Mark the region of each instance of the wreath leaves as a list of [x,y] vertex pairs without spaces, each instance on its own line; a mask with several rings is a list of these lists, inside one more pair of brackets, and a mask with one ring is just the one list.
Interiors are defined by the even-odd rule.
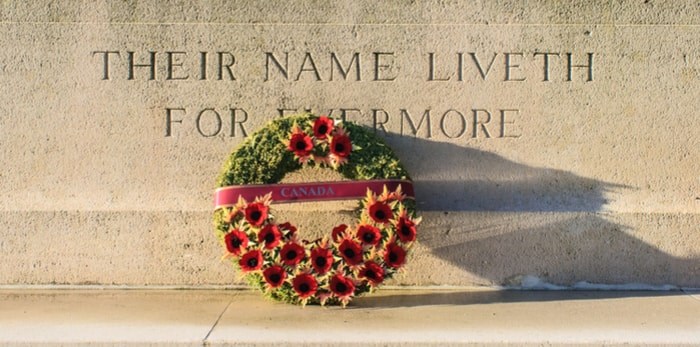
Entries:
[[[369,264],[374,270],[379,263],[383,270],[383,279],[389,279],[398,269],[384,263],[390,247],[400,247],[407,252],[414,242],[404,244],[395,237],[398,218],[410,218],[416,226],[421,219],[415,217],[415,202],[404,198],[399,186],[396,191],[383,190],[378,196],[369,190],[367,197],[358,201],[357,225],[370,224],[380,229],[381,240],[375,247],[361,247],[363,263],[352,266],[346,264],[339,250],[340,243],[346,239],[357,241],[356,227],[350,227],[343,233],[342,240],[334,241],[326,237],[321,240],[306,242],[297,240],[298,234],[283,230],[284,239],[276,249],[263,251],[263,267],[244,274],[249,284],[260,289],[268,297],[275,300],[304,305],[308,303],[335,304],[346,305],[352,296],[376,290],[376,285],[358,276]],[[245,140],[227,159],[217,180],[217,187],[233,185],[279,183],[285,175],[300,169],[305,165],[322,167],[336,171],[349,180],[398,179],[410,180],[409,175],[389,146],[370,129],[350,122],[334,122],[341,136],[350,136],[352,149],[342,163],[324,160],[329,154],[330,139],[314,141],[314,150],[303,165],[289,148],[290,134],[296,131],[314,135],[314,122],[320,118],[310,114],[303,114],[273,120]],[[257,198],[254,202],[239,201],[234,207],[217,209],[214,213],[214,222],[216,233],[222,242],[233,227],[247,230],[250,241],[247,249],[242,252],[260,248],[257,235],[265,225],[276,223],[271,213],[263,225],[254,228],[247,225],[243,212],[248,203],[269,203],[269,196]],[[286,281],[275,288],[271,288],[262,274],[263,269],[279,265],[281,260],[280,248],[286,243],[296,243],[304,246],[304,260],[294,266],[286,266]],[[328,247],[332,252],[333,265],[331,270],[324,274],[315,274],[311,265],[310,254],[314,247]],[[315,294],[302,299],[292,284],[294,279],[301,274],[312,274],[316,281]],[[391,223],[375,223],[368,215],[369,206],[375,203],[387,203],[393,214]],[[354,287],[353,295],[339,294],[350,285],[344,278],[350,279]],[[394,257],[405,257],[405,252],[398,251],[390,255]],[[392,263],[403,263],[403,259],[391,259]],[[238,264],[236,257],[228,256],[234,263]],[[335,281],[331,281],[331,276],[338,276]],[[338,287],[332,289],[331,282]]]

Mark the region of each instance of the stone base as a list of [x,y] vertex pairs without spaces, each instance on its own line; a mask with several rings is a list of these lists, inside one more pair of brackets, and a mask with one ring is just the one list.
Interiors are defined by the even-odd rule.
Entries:
[[[211,212],[215,179],[228,155],[248,136],[274,118],[308,110],[365,125],[387,140],[414,180],[423,223],[411,262],[392,284],[539,287],[571,286],[578,284],[638,284],[700,287],[700,161],[698,156],[700,145],[700,14],[697,1],[443,1],[194,1],[8,1],[0,4],[0,284],[228,285],[241,283],[229,264],[218,261],[223,252],[212,231]],[[332,212],[310,207],[307,214],[292,212],[299,224],[338,220]]]
[[681,291],[659,292],[514,291],[465,290],[385,290],[368,297],[358,298],[348,308],[309,306],[305,308],[265,301],[258,293],[236,290],[227,291],[215,290],[0,290],[0,345],[23,346],[44,345],[122,346],[127,345],[171,346],[285,345],[350,346],[463,345],[467,346],[606,345],[700,345],[700,295]]
[[[699,214],[674,214],[566,212],[434,212],[423,212],[424,220],[417,244],[406,267],[391,283],[396,285],[529,286],[523,279],[535,277],[553,285],[570,286],[582,281],[595,284],[640,284],[700,287],[700,256],[697,252],[700,236],[697,232],[700,218]],[[0,212],[0,224],[5,231],[0,242],[0,252],[4,259],[0,264],[0,284],[191,285],[234,285],[243,283],[229,262],[219,260],[224,253],[212,230],[211,212],[131,211],[116,212],[110,211],[49,211],[45,212]],[[302,221],[337,219],[337,212],[318,212],[296,213]]]

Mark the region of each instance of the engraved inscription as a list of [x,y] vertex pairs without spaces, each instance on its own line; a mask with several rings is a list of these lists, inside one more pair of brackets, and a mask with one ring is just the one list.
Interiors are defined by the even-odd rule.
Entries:
[[185,124],[194,126],[197,134],[203,137],[214,137],[222,135],[230,137],[245,137],[249,134],[244,124],[249,120],[248,112],[241,108],[229,108],[226,110],[218,110],[214,108],[206,108],[192,112],[188,112],[188,109],[183,107],[166,107],[165,112],[165,137],[170,137],[174,136],[178,129]]
[[[341,107],[321,110],[315,110],[308,108],[277,108],[280,117],[303,112],[311,112],[335,117],[344,121],[350,121],[373,127],[376,132],[384,136],[405,136],[426,138],[455,139],[515,139],[520,137],[520,109],[499,109],[467,108],[463,109],[451,108],[443,110],[402,108],[395,110],[389,110],[382,108],[372,108],[367,110]],[[165,137],[177,136],[184,129],[191,128],[198,135],[204,137],[244,137],[249,134],[245,124],[250,120],[249,112],[242,108],[232,108],[224,109],[206,108],[193,111],[181,107],[165,109]]]
[[[475,52],[458,52],[451,56],[440,57],[437,52],[428,52],[427,57],[427,81],[454,81],[461,82],[470,77],[473,79],[485,81],[491,79],[499,79],[505,82],[524,82],[536,78],[543,82],[552,82],[553,70],[558,72],[557,81],[571,82],[579,78],[585,82],[593,82],[594,53],[584,53],[585,58],[581,58],[581,54],[575,54],[571,52],[537,52],[530,54],[519,52],[510,52],[483,54]],[[526,65],[536,65],[538,71],[543,71],[537,76],[527,76],[524,72]]]
[[[151,51],[143,52],[108,50],[97,50],[92,52],[92,56],[97,58],[101,64],[101,80],[123,79],[132,80],[156,80],[161,79],[165,80],[180,81],[192,79],[199,80],[207,80],[211,79],[235,81],[236,77],[234,73],[236,58],[232,53],[225,51],[212,52],[215,58],[211,58],[209,52],[163,51],[165,52]],[[209,70],[213,67],[216,73],[212,76]]]
[[[394,52],[373,52],[369,53],[369,59],[357,51],[350,54],[341,54],[333,52],[326,56],[320,57],[310,52],[305,52],[303,56],[286,52],[281,54],[273,52],[265,52],[265,82],[281,80],[287,80],[298,81],[302,80],[321,81],[347,80],[354,81],[363,81],[363,72],[368,70],[372,81],[392,81],[396,79],[396,74],[392,72],[395,61]],[[370,66],[366,67],[365,60],[370,60]]]
[[469,138],[473,139],[504,138],[520,138],[518,121],[520,110],[516,109],[458,109],[452,108],[445,110],[437,110],[427,109],[414,112],[404,108],[392,113],[384,109],[371,109],[372,124],[375,130],[389,137],[398,127],[397,135],[427,138],[437,137],[451,139]]
[[[236,83],[259,83],[277,88],[276,82],[284,82],[284,87],[298,83],[358,83],[373,82],[390,83],[397,88],[412,87],[418,80],[432,85],[459,82],[503,83],[513,87],[530,83],[588,83],[594,81],[595,52],[582,52],[541,50],[521,51],[498,51],[416,52],[411,61],[394,51],[378,49],[366,51],[350,50],[342,52],[332,50],[320,51],[265,51],[243,56],[249,61],[241,61],[236,53],[226,49],[208,51],[164,50],[133,50],[104,49],[91,51],[90,55],[96,63],[97,76],[100,80],[151,81],[226,81]],[[420,100],[407,100],[406,107],[342,107],[314,110],[308,107],[289,107],[294,101],[285,100],[285,105],[267,111],[256,109],[254,113],[240,107],[192,107],[185,104],[164,106],[163,128],[164,138],[174,138],[189,133],[205,138],[232,137],[244,137],[248,135],[247,124],[254,114],[276,114],[281,117],[302,112],[312,112],[368,125],[384,136],[404,136],[450,140],[471,139],[517,139],[523,135],[521,124],[524,109],[510,105],[464,105],[462,100],[446,101],[447,105],[420,107]],[[414,76],[402,75],[402,71],[410,71]],[[241,102],[231,99],[231,105]],[[421,63],[420,56],[427,58]]]

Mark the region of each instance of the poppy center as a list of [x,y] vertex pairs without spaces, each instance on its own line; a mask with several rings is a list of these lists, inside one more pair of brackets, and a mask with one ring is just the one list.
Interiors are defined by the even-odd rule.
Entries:
[[392,263],[398,261],[398,255],[394,252],[390,252],[389,257],[389,259]]
[[369,278],[370,279],[374,279],[376,278],[376,274],[373,270],[369,269],[367,269],[365,273],[365,277]]
[[299,285],[299,288],[300,292],[305,293],[309,291],[310,289],[310,287],[308,283],[303,283]]
[[406,225],[404,224],[401,229],[401,233],[404,235],[410,235],[410,228]]
[[375,215],[376,219],[380,220],[384,220],[386,217],[386,215],[384,211],[382,210],[377,210],[375,213]]
[[234,248],[238,248],[240,247],[242,243],[240,239],[235,237],[231,239],[231,244]]
[[275,236],[272,232],[268,232],[265,236],[264,238],[265,242],[269,244],[275,241]]
[[286,259],[291,260],[296,258],[297,256],[297,252],[294,250],[289,250],[286,255]]
[[375,237],[373,233],[371,232],[367,232],[363,234],[363,241],[367,243],[374,241]]
[[324,133],[325,135],[328,130],[328,129],[327,125],[323,124],[324,125],[320,125],[318,129],[318,133],[323,135]]
[[349,248],[345,250],[344,249],[343,254],[348,258],[354,258],[355,256],[355,251],[352,249]]
[[270,275],[269,278],[272,283],[278,283],[281,279],[281,275],[277,273],[274,273]]
[[319,256],[321,257],[317,257],[315,262],[317,266],[322,268],[326,266],[327,264],[327,260],[325,257]]
[[258,220],[262,217],[262,213],[259,211],[253,211],[251,214],[251,218],[253,221],[257,221]]
[[336,285],[336,292],[342,293],[344,292],[348,289],[346,285],[342,282],[338,282]]
[[345,147],[344,144],[340,143],[336,143],[334,147],[335,147],[335,151],[338,152],[342,153],[343,152]]
[[258,263],[258,259],[256,258],[249,258],[247,262],[248,267],[253,268],[257,267]]
[[298,150],[305,150],[306,148],[306,143],[305,145],[304,141],[297,141],[295,145],[295,148]]

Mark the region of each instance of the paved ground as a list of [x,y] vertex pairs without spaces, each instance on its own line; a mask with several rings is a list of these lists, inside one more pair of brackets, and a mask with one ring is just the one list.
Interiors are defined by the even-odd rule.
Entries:
[[374,295],[357,299],[347,308],[308,306],[304,308],[266,301],[256,292],[236,290],[58,290],[0,289],[0,344],[11,345],[53,344],[58,345],[125,345],[130,344],[208,346],[240,344],[279,345],[471,345],[616,345],[631,344],[700,345],[700,293],[677,291],[668,292],[598,291],[514,291],[472,290],[465,291],[381,290]]

